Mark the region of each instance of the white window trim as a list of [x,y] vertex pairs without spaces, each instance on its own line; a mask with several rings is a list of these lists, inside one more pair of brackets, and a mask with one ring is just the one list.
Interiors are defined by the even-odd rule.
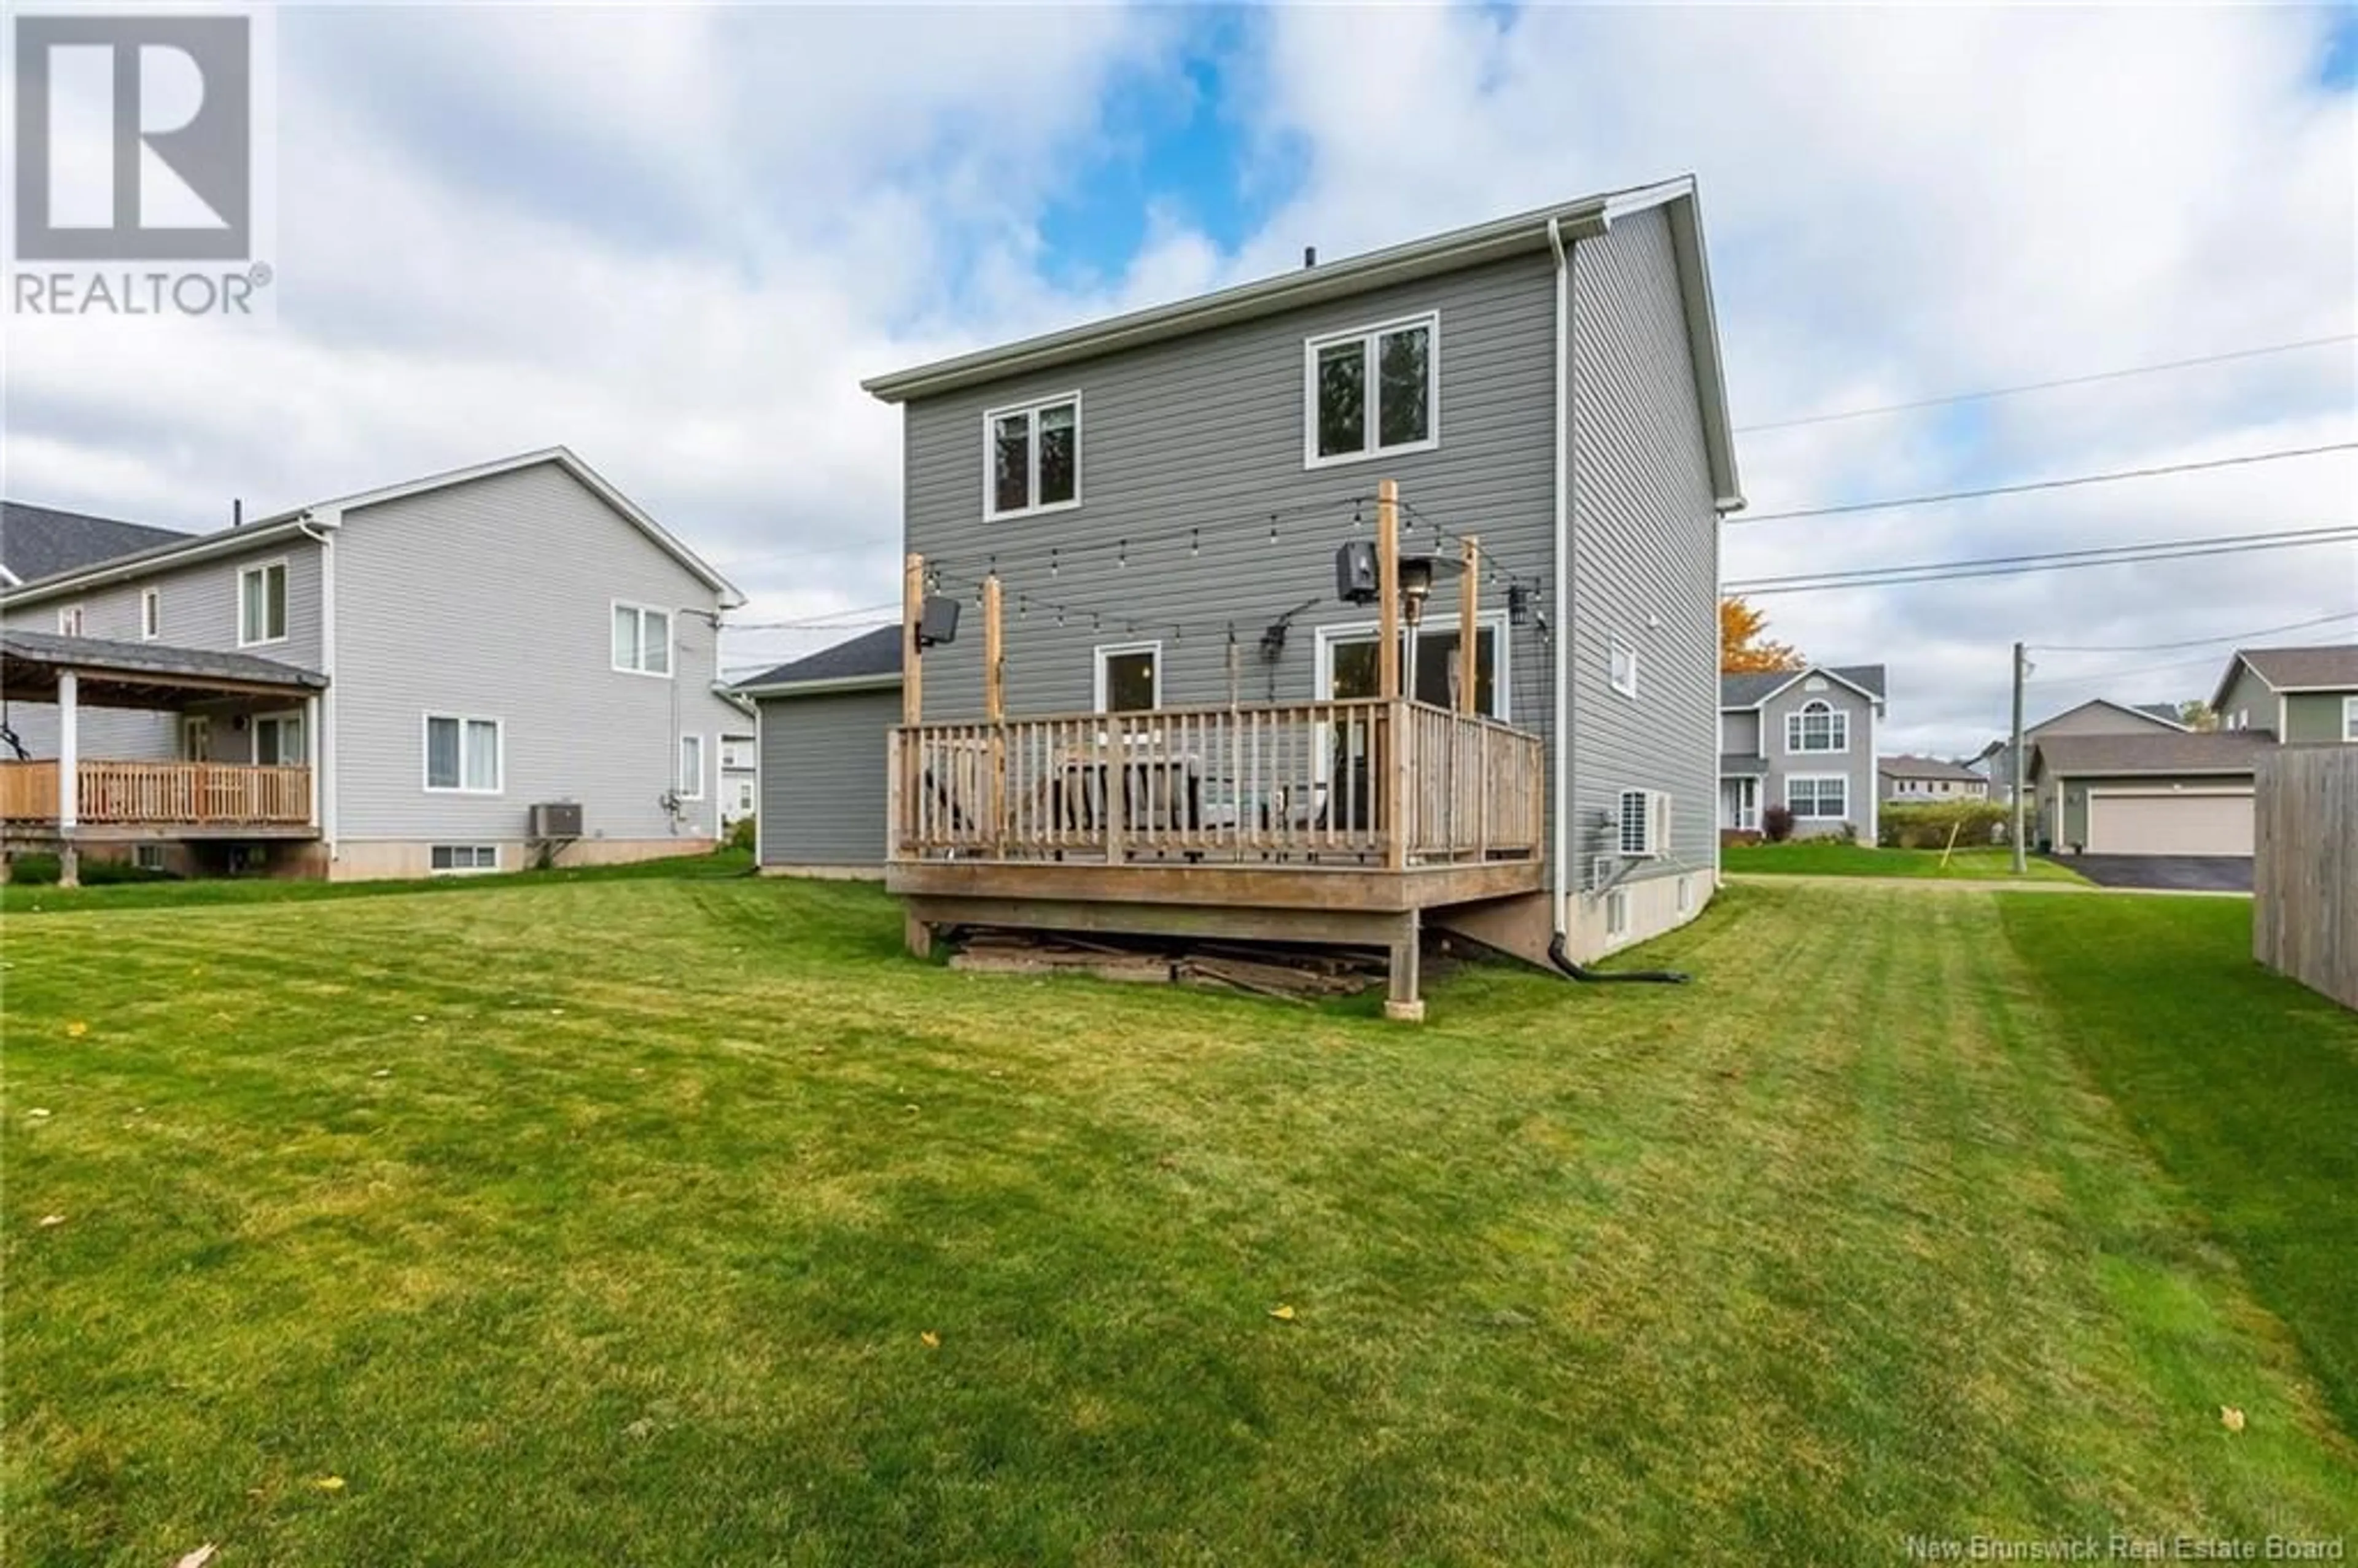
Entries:
[[[1303,344],[1303,457],[1305,469],[1327,468],[1438,449],[1442,416],[1440,395],[1440,317],[1437,309],[1305,338]],[[1377,339],[1382,335],[1422,325],[1428,329],[1427,401],[1427,437],[1419,441],[1391,446],[1380,445],[1379,384]],[[1365,420],[1368,445],[1358,452],[1321,455],[1318,450],[1317,359],[1320,349],[1356,340],[1364,341],[1367,346]]]
[[[1798,821],[1823,822],[1851,820],[1850,805],[1851,778],[1846,773],[1789,773],[1784,780],[1785,805]],[[1823,814],[1815,810],[1820,792],[1812,788],[1813,811],[1806,816],[1795,807],[1793,798],[1794,785],[1802,782],[1816,785],[1829,782],[1841,784],[1844,797],[1842,813],[1833,815]]]
[[[288,641],[292,619],[292,584],[289,557],[283,556],[273,559],[255,563],[241,568],[237,578],[235,612],[236,644],[239,649],[275,645]],[[286,625],[277,635],[251,640],[246,638],[243,609],[245,601],[244,584],[249,578],[265,575],[275,568],[281,572],[286,585],[284,596]]]
[[1605,914],[1606,935],[1608,939],[1617,939],[1628,935],[1630,909],[1628,889],[1614,889],[1607,892],[1605,899]]
[[247,730],[249,740],[249,764],[262,766],[259,752],[259,734],[265,722],[294,722],[297,728],[297,734],[302,742],[301,751],[305,760],[302,763],[275,765],[308,765],[310,752],[310,738],[303,730],[304,713],[300,708],[254,714],[248,719]]
[[[1380,633],[1379,622],[1368,621],[1322,624],[1315,629],[1314,700],[1333,700],[1333,654],[1336,643],[1374,640]],[[1512,640],[1509,612],[1505,609],[1477,611],[1476,630],[1494,633],[1498,655],[1493,686],[1493,719],[1503,723],[1510,723]],[[1457,633],[1461,618],[1454,611],[1445,615],[1428,615],[1420,625],[1421,633]],[[1403,665],[1402,679],[1405,686],[1408,676]]]
[[161,635],[160,618],[160,589],[154,587],[142,589],[140,596],[140,640],[146,642],[157,640]]
[[[1635,645],[1617,637],[1609,637],[1607,642],[1608,684],[1613,691],[1626,698],[1634,701],[1639,696],[1639,654]],[[1623,654],[1628,660],[1628,676],[1626,683],[1615,675],[1615,665]]]
[[[1784,754],[1815,757],[1842,756],[1849,754],[1850,713],[1830,702],[1815,698],[1784,715]],[[1794,743],[1799,721],[1812,707],[1821,708],[1839,723],[1841,744],[1827,748],[1797,747]]]
[[1163,643],[1159,640],[1098,644],[1093,650],[1093,708],[1098,713],[1107,713],[1108,693],[1107,663],[1109,656],[1151,653],[1153,656],[1153,707],[1159,710],[1163,704],[1164,658]]
[[[495,874],[501,870],[502,848],[497,844],[429,844],[428,876],[457,876]],[[432,856],[435,849],[466,850],[474,851],[488,849],[492,851],[492,863],[487,865],[455,866],[437,869],[432,866]]]
[[[610,600],[610,611],[606,624],[606,635],[609,644],[610,666],[613,671],[649,678],[672,679],[679,651],[674,630],[676,623],[675,611],[662,606],[616,599]],[[639,643],[643,661],[647,645],[645,619],[649,614],[665,618],[666,652],[665,669],[659,671],[622,665],[615,657],[612,632],[616,613],[627,610],[639,616]]]
[[[678,747],[675,761],[676,782],[678,798],[684,801],[702,801],[705,797],[705,780],[708,745],[706,737],[699,732],[684,732],[678,736]],[[691,742],[695,747],[697,762],[696,775],[691,787],[684,782],[686,774],[686,752]]]
[[2349,695],[2342,697],[2342,740],[2346,742],[2358,741],[2358,695]]
[[59,635],[82,636],[85,623],[86,605],[81,601],[60,606],[57,611],[57,630]]
[[[496,716],[438,711],[427,711],[421,718],[421,784],[426,793],[436,795],[460,795],[481,797],[496,797],[503,795],[506,777],[505,756],[505,730],[503,719]],[[464,784],[466,771],[466,727],[471,723],[490,723],[494,727],[497,786],[488,789],[470,787]],[[459,775],[461,782],[459,785],[437,785],[430,782],[430,723],[438,719],[454,720],[460,724]]]
[[[1065,392],[986,410],[982,416],[982,514],[986,521],[1022,518],[1077,509],[1083,502],[1084,417],[1080,390]],[[1044,410],[1069,404],[1073,409],[1074,494],[1070,500],[1044,503],[1036,501],[1024,507],[1002,510],[996,507],[996,422],[1016,413],[1031,416],[1027,457],[1027,495],[1039,496],[1040,448],[1037,416]]]

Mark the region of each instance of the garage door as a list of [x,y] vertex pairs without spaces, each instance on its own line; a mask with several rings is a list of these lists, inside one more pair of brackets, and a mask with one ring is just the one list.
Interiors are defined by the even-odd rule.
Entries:
[[2109,854],[2251,856],[2254,852],[2254,808],[2252,793],[2134,795],[2092,792],[2089,801],[2089,853]]

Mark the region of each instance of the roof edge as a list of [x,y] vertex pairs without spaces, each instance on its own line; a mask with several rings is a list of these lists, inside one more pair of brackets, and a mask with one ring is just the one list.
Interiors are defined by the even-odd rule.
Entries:
[[898,689],[903,683],[900,672],[888,674],[839,676],[808,680],[742,685],[730,688],[739,695],[752,699],[867,689]]

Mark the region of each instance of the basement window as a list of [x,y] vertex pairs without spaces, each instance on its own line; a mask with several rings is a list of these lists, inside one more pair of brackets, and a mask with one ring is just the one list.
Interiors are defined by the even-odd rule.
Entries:
[[495,872],[499,870],[499,852],[497,845],[435,845],[430,848],[430,870],[437,875]]

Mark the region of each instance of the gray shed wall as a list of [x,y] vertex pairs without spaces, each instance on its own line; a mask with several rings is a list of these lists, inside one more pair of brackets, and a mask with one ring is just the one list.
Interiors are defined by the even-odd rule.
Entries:
[[886,852],[887,826],[888,731],[901,720],[901,693],[896,687],[759,699],[761,804],[758,830],[760,864],[770,867],[882,867]]

